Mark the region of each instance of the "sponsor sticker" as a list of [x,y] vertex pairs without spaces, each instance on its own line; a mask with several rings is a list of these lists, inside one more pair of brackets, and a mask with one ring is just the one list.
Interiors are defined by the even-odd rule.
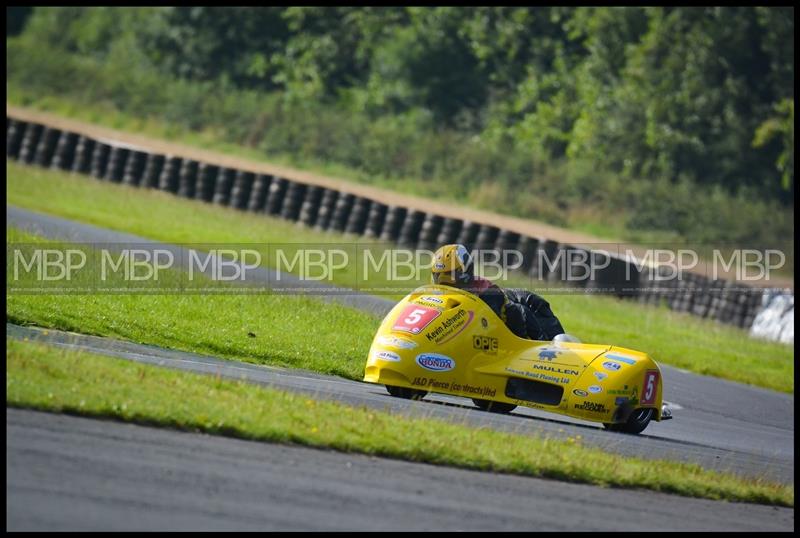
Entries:
[[497,338],[479,335],[475,335],[473,338],[473,348],[475,349],[484,351],[490,354],[496,354],[499,346]]
[[602,387],[601,387],[598,385],[593,385],[588,387],[588,391],[591,393],[596,394],[602,392]]
[[428,370],[438,372],[448,371],[452,370],[455,366],[453,359],[444,355],[432,353],[423,353],[416,356],[416,363],[421,367]]
[[579,375],[579,371],[566,368],[564,369],[545,364],[537,364],[535,363],[530,366],[534,369],[546,371],[559,374],[566,375],[572,375],[576,376]]
[[432,303],[439,304],[444,304],[443,300],[437,297],[433,296],[424,296],[420,298],[420,300],[425,301]]
[[515,369],[506,366],[505,371],[512,373],[516,375],[548,382],[550,383],[561,384],[565,385],[570,384],[573,380],[568,377],[562,377],[535,372],[525,371]]
[[481,324],[484,329],[487,329],[489,325],[488,320],[484,317],[482,317],[481,320]]
[[574,389],[573,392],[576,396],[584,397],[588,396],[588,392],[585,391],[581,389]]
[[625,404],[628,400],[628,398],[626,397],[616,397],[615,400],[615,405],[617,405],[617,406]]
[[440,310],[416,304],[409,304],[403,310],[395,322],[392,328],[394,330],[408,332],[414,334],[418,334],[436,318],[441,314]]
[[491,398],[495,397],[497,389],[487,386],[480,387],[467,384],[462,385],[457,383],[453,383],[451,389],[452,390],[458,392],[467,393],[472,395],[481,396],[485,396]]
[[615,372],[620,370],[621,366],[620,364],[614,362],[608,361],[606,361],[602,363],[603,368],[609,371],[611,371]]
[[607,413],[609,410],[605,408],[605,404],[594,402],[586,401],[579,404],[575,404],[573,408],[594,413]]
[[425,333],[428,340],[439,344],[449,341],[466,328],[471,322],[474,316],[474,311],[467,311],[463,309],[459,309],[456,313],[444,320],[435,328]]
[[556,358],[562,351],[545,349],[538,352],[538,356],[540,360],[551,360]]
[[645,372],[643,389],[642,393],[641,404],[646,405],[652,405],[655,401],[658,387],[659,377],[659,371],[655,370],[649,370]]
[[605,380],[608,376],[609,375],[602,372],[594,372],[594,376],[596,377],[598,381],[603,382],[601,381]]
[[611,359],[631,365],[636,364],[636,360],[632,358],[623,355],[615,354],[610,354],[606,353],[605,358]]
[[396,353],[389,351],[384,350],[380,351],[374,352],[374,356],[378,359],[386,361],[397,362],[401,360],[401,357]]
[[383,345],[397,348],[402,349],[412,349],[417,347],[417,344],[415,342],[394,336],[383,335],[378,338],[378,342]]

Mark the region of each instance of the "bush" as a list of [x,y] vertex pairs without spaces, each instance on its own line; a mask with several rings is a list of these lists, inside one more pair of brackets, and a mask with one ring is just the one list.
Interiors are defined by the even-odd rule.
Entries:
[[286,99],[284,94],[235,89],[226,79],[188,82],[159,72],[131,41],[118,40],[110,47],[106,61],[73,55],[28,39],[24,35],[7,40],[7,85],[26,102],[57,95],[90,109],[105,104],[138,120],[153,118],[163,120],[183,131],[208,130],[218,134],[220,141],[257,148],[269,156],[286,158],[299,165],[333,165],[346,170],[353,179],[441,199],[464,202],[501,213],[542,220],[555,225],[603,230],[621,240],[681,239],[696,242],[723,242],[755,247],[772,246],[790,248],[793,237],[793,208],[761,199],[756,192],[729,193],[718,187],[702,187],[688,180],[636,179],[597,169],[596,163],[586,160],[534,160],[530,148],[501,139],[485,139],[473,133],[436,128],[430,112],[415,108],[399,114],[374,116],[347,106],[318,101],[298,102]]

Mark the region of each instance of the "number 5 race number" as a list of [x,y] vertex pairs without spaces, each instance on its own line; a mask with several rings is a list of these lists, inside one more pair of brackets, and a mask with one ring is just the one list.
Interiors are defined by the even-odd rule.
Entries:
[[649,370],[645,373],[643,394],[642,395],[641,404],[648,405],[653,404],[655,401],[658,385],[659,377],[659,372],[655,370]]
[[393,330],[405,331],[416,335],[442,313],[438,310],[414,304],[406,306],[406,307],[397,319],[393,327]]

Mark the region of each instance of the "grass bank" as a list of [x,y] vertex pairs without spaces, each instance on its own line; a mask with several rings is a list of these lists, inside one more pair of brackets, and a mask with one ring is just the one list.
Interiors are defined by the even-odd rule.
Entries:
[[[92,178],[39,169],[7,161],[7,195],[9,203],[33,210],[61,216],[172,243],[298,243],[315,244],[354,241],[340,234],[315,232],[282,220],[183,199],[161,192],[101,182]],[[700,373],[790,393],[794,391],[794,346],[753,339],[743,330],[686,314],[607,297],[571,293],[546,296],[567,331],[587,342],[611,344],[646,351],[657,361]],[[120,296],[26,296],[8,297],[7,312],[21,322],[62,329],[134,339],[158,338],[161,345],[190,345],[198,330],[208,333],[220,330],[213,323],[201,328],[192,328],[192,320],[209,320],[199,298]],[[266,307],[261,297],[213,297],[206,300],[220,301],[221,311],[235,318],[239,310],[245,313],[242,324],[259,326],[258,312]],[[300,302],[301,307],[284,307],[304,319],[312,318],[318,335],[324,330],[339,331],[348,325],[327,324],[317,302]],[[145,312],[150,301],[161,301],[154,311],[166,315],[164,321],[157,315],[146,315],[134,335],[126,311]],[[191,336],[181,337],[174,330],[166,341],[159,327],[177,322]],[[355,332],[365,339],[361,347],[366,354],[372,335],[366,325],[355,324]],[[343,285],[352,285],[355,269],[345,268],[334,282]],[[384,273],[373,274],[368,284],[378,286],[388,285]],[[535,282],[514,277],[508,285],[534,288]],[[224,345],[220,337],[221,353],[236,353],[238,344]],[[180,320],[174,320],[185,306],[192,312]],[[402,284],[409,290],[426,278]],[[301,324],[300,318],[293,315],[285,319]],[[6,241],[24,241],[8,235]],[[281,317],[270,317],[274,323],[281,323]]]
[[401,417],[390,413],[313,400],[303,395],[269,389],[208,376],[173,371],[85,353],[61,350],[43,345],[7,340],[7,406],[12,406],[106,418],[254,440],[296,444],[457,467],[562,480],[611,487],[637,488],[687,496],[793,507],[793,487],[704,470],[693,464],[625,458],[581,445],[580,436],[566,440],[541,439],[449,424],[435,419]]
[[[23,325],[32,325],[109,337],[257,363],[299,368],[361,380],[370,343],[379,323],[377,318],[356,310],[310,298],[266,294],[242,295],[186,293],[157,295],[137,294],[30,295],[9,293],[6,302],[7,321]],[[10,229],[7,234],[7,242],[37,242],[42,238]],[[176,286],[180,278],[177,269],[161,272],[159,280],[164,287]],[[109,286],[124,285],[121,273],[115,273],[108,281]],[[90,284],[79,274],[72,283],[77,286]],[[194,285],[201,286],[207,279],[199,278]]]

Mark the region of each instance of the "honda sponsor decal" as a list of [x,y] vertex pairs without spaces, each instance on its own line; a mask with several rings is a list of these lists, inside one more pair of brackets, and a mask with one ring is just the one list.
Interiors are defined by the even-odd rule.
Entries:
[[440,354],[430,353],[424,353],[418,355],[416,358],[416,363],[421,367],[428,370],[437,372],[450,371],[456,366],[452,358]]

